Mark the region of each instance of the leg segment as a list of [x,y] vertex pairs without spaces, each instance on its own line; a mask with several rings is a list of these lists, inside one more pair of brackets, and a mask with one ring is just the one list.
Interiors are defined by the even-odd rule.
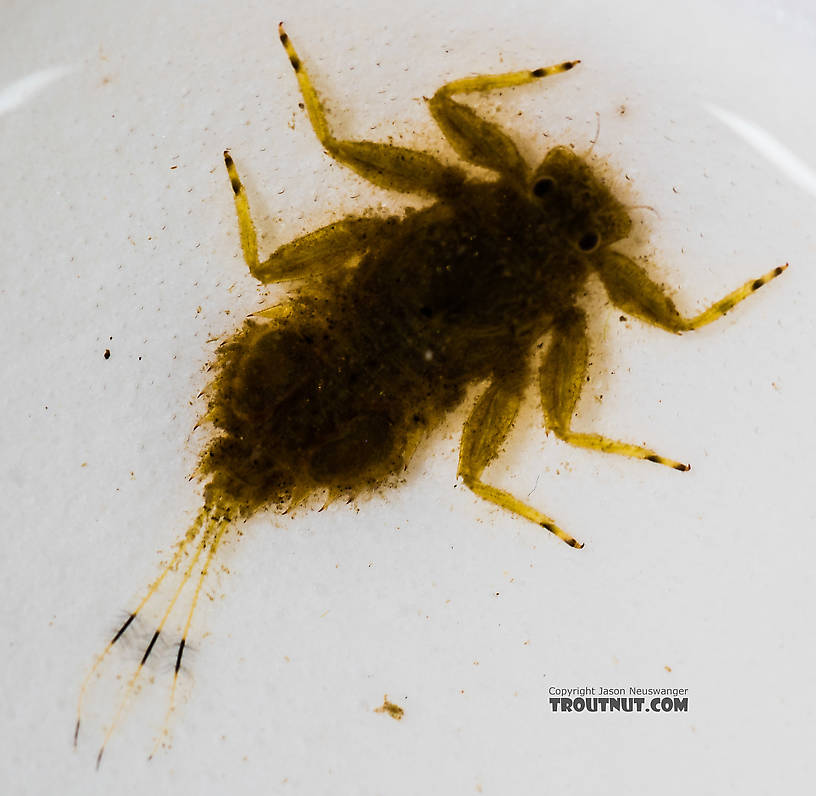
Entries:
[[453,100],[455,94],[486,91],[523,85],[544,77],[572,69],[580,61],[571,61],[539,69],[492,75],[476,76],[453,81],[441,87],[430,101],[430,110],[442,131],[456,152],[465,160],[490,169],[514,176],[522,185],[527,182],[528,169],[511,139],[496,125],[483,119],[469,107]]
[[364,252],[370,240],[387,225],[393,223],[393,218],[367,218],[350,216],[314,231],[280,247],[265,261],[259,263],[256,230],[252,220],[246,192],[229,153],[225,152],[224,158],[233,189],[243,254],[251,274],[262,283],[267,284],[320,275],[343,265],[354,255]]
[[583,546],[559,527],[547,516],[522,502],[506,491],[486,484],[480,479],[485,467],[498,456],[502,445],[513,424],[520,404],[523,383],[520,379],[508,384],[494,380],[477,403],[465,424],[460,451],[458,474],[474,493],[498,506],[527,519],[548,530],[573,547],[579,548]]
[[459,170],[442,164],[429,154],[402,147],[365,141],[354,142],[336,139],[331,133],[322,104],[282,24],[278,27],[280,39],[295,72],[312,126],[320,142],[334,159],[346,165],[373,184],[396,191],[438,194],[449,193],[451,189],[462,182],[463,176]]
[[542,404],[546,425],[559,438],[573,445],[650,461],[668,466],[681,471],[689,470],[690,466],[661,456],[651,449],[610,439],[597,434],[576,433],[571,430],[572,417],[585,380],[588,360],[588,345],[586,333],[586,316],[581,310],[573,309],[555,324],[553,341],[540,370],[539,376]]
[[682,317],[673,302],[643,269],[623,254],[609,250],[596,263],[599,275],[612,302],[622,310],[650,324],[677,334],[697,329],[722,317],[731,309],[761,287],[780,275],[787,269],[787,264],[778,267],[758,278],[750,281],[717,302],[701,313],[691,318]]

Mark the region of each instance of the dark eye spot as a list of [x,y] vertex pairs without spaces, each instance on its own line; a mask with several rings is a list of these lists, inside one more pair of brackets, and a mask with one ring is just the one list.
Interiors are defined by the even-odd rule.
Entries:
[[586,232],[579,240],[578,245],[581,250],[585,252],[591,252],[597,247],[600,241],[598,234],[594,232]]
[[533,186],[533,193],[538,197],[542,197],[552,192],[556,182],[550,177],[539,179]]

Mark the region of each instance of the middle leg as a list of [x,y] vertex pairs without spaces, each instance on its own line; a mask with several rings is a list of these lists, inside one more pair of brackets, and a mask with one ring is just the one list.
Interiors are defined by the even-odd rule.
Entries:
[[428,193],[434,195],[448,194],[464,180],[460,170],[441,163],[429,153],[398,146],[367,141],[349,141],[335,138],[329,127],[322,103],[282,23],[279,27],[279,36],[297,78],[306,109],[313,129],[321,143],[332,157],[377,186],[402,192],[417,193]]
[[648,448],[618,441],[593,433],[578,433],[571,430],[571,423],[575,408],[585,381],[588,361],[588,347],[586,323],[586,315],[580,309],[574,308],[557,322],[554,328],[554,339],[539,372],[539,383],[543,410],[547,427],[564,441],[577,446],[654,462],[682,471],[690,470],[690,466],[665,457]]

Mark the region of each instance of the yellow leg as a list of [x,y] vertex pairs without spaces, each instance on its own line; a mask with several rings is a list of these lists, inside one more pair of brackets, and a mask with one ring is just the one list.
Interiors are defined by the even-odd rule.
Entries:
[[505,383],[498,380],[492,382],[485,393],[478,401],[464,427],[459,460],[459,475],[473,492],[489,502],[528,520],[546,529],[576,549],[583,546],[556,524],[550,517],[527,505],[506,491],[484,483],[481,477],[486,466],[498,456],[502,445],[514,422],[519,406],[524,381],[522,372]]
[[594,263],[611,300],[620,309],[650,324],[677,334],[698,329],[722,317],[735,306],[763,286],[783,273],[789,265],[779,266],[760,277],[749,281],[739,288],[718,301],[701,313],[691,318],[681,316],[674,303],[648,275],[645,270],[624,255],[608,249]]
[[524,85],[544,77],[561,73],[572,69],[580,61],[569,61],[556,65],[537,69],[492,75],[475,76],[450,82],[438,89],[430,101],[430,110],[445,136],[458,154],[464,159],[483,167],[514,175],[520,184],[526,184],[528,177],[528,169],[512,140],[496,125],[482,118],[471,108],[452,99],[457,94],[488,91]]
[[257,235],[246,193],[230,153],[225,152],[224,157],[233,190],[243,255],[251,274],[262,283],[267,284],[297,279],[303,279],[324,274],[343,265],[356,255],[364,252],[372,239],[382,232],[387,225],[395,223],[393,218],[367,218],[350,216],[314,231],[280,247],[265,261],[259,262]]
[[592,433],[576,433],[571,430],[572,417],[585,380],[588,360],[588,346],[586,330],[586,315],[580,310],[574,308],[555,324],[553,341],[539,372],[539,382],[542,404],[546,425],[556,436],[572,445],[649,461],[668,466],[681,471],[689,470],[690,466],[665,457],[648,448],[614,440]]
[[458,169],[446,166],[428,153],[397,146],[366,141],[349,141],[336,139],[330,130],[321,101],[291,41],[281,23],[279,30],[280,40],[287,54],[298,81],[305,107],[314,131],[323,146],[334,159],[344,164],[375,185],[397,191],[427,193],[438,195],[449,193],[462,183],[464,177]]

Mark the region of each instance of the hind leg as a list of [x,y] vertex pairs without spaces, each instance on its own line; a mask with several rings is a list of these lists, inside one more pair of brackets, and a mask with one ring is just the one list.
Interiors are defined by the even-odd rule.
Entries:
[[264,262],[259,261],[256,229],[251,214],[246,192],[230,154],[224,152],[225,162],[233,189],[243,255],[251,274],[263,284],[267,284],[321,275],[343,265],[356,255],[364,252],[372,239],[382,232],[386,226],[393,223],[393,218],[369,218],[350,216],[314,231],[280,247]]
[[497,380],[492,383],[477,403],[465,424],[460,451],[459,475],[473,492],[489,502],[526,519],[546,529],[576,549],[583,546],[561,528],[548,516],[521,501],[505,490],[489,485],[482,480],[482,474],[488,464],[498,457],[501,448],[515,420],[521,400],[522,386],[521,380],[507,384]]

